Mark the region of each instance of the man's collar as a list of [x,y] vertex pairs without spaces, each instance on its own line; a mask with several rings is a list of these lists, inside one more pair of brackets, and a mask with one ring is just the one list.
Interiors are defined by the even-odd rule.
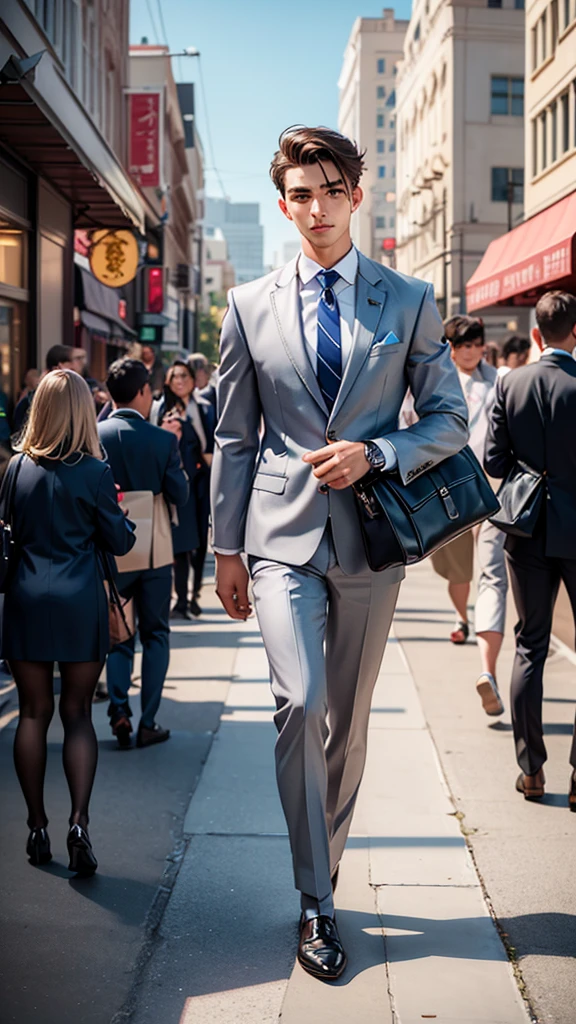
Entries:
[[564,349],[560,349],[553,346],[546,346],[542,352],[542,356],[555,354],[562,355],[566,356],[571,359],[574,359],[574,352],[576,349],[571,352]]
[[126,407],[114,409],[109,418],[113,416],[120,416],[137,417],[141,419],[145,422],[146,421],[142,414],[137,410],[132,408]]
[[[353,244],[350,250],[346,254],[335,266],[329,269],[336,271],[348,285],[354,285],[358,269],[358,251]],[[299,278],[304,285],[308,284],[317,274],[325,271],[325,268],[302,252],[298,256],[297,270]]]

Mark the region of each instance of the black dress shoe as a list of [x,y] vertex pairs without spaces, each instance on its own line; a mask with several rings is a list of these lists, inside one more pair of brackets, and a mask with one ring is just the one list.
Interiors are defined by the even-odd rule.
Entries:
[[131,746],[131,740],[132,726],[129,718],[127,714],[119,713],[111,716],[111,727],[113,735],[117,738],[119,747],[123,749],[129,749]]
[[67,846],[69,854],[69,870],[77,874],[82,877],[88,877],[94,874],[98,866],[87,831],[78,824],[75,824],[71,826],[67,839]]
[[190,612],[193,617],[197,617],[201,616],[202,612],[202,608],[200,606],[196,597],[194,597],[189,603]]
[[303,968],[314,977],[329,981],[333,981],[340,977],[346,966],[346,956],[340,940],[335,922],[331,917],[324,915],[301,921],[300,938],[297,958]]
[[52,857],[49,837],[46,828],[36,828],[31,831],[27,842],[26,851],[31,864],[36,866],[50,862]]
[[138,747],[145,747],[167,741],[170,736],[170,730],[161,728],[156,722],[152,728],[145,727],[141,723],[138,729],[136,743]]
[[191,620],[191,616],[185,606],[178,603],[172,608],[170,614],[170,618],[177,619]]

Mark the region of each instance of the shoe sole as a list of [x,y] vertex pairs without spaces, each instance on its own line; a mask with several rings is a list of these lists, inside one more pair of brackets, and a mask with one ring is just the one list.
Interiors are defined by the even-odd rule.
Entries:
[[112,731],[118,742],[120,748],[127,749],[131,747],[131,738],[132,728],[130,724],[127,720],[122,720],[112,727]]
[[520,783],[516,783],[516,791],[525,797],[523,798],[528,801],[538,801],[544,798],[545,792],[544,788],[538,789],[527,789]]
[[165,742],[170,739],[170,735],[158,739],[154,739],[150,741],[144,742],[137,739],[136,746],[140,749],[159,744]]
[[496,716],[504,713],[504,707],[501,700],[499,700],[489,682],[485,681],[477,684],[476,688],[482,702],[482,706],[486,714],[490,716]]
[[317,971],[306,961],[297,956],[298,961],[304,970],[313,977],[317,979],[329,982],[339,980],[347,965],[347,958],[345,957],[342,965],[338,972],[330,975]]

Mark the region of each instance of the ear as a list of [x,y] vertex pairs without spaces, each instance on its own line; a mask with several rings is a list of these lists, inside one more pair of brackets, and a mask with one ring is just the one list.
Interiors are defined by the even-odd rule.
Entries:
[[278,205],[280,209],[286,218],[291,221],[293,220],[292,216],[287,206],[285,199],[281,197],[278,200]]
[[537,345],[540,351],[543,351],[545,347],[545,343],[539,330],[537,327],[534,327],[531,332],[531,336],[533,340]]
[[351,207],[352,213],[356,211],[359,207],[363,200],[364,194],[362,189],[359,185],[351,192]]

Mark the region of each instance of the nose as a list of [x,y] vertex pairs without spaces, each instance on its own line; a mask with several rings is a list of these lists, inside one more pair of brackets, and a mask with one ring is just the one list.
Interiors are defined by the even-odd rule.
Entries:
[[310,209],[311,215],[316,218],[320,218],[323,216],[323,212],[319,198],[315,198],[312,202]]

